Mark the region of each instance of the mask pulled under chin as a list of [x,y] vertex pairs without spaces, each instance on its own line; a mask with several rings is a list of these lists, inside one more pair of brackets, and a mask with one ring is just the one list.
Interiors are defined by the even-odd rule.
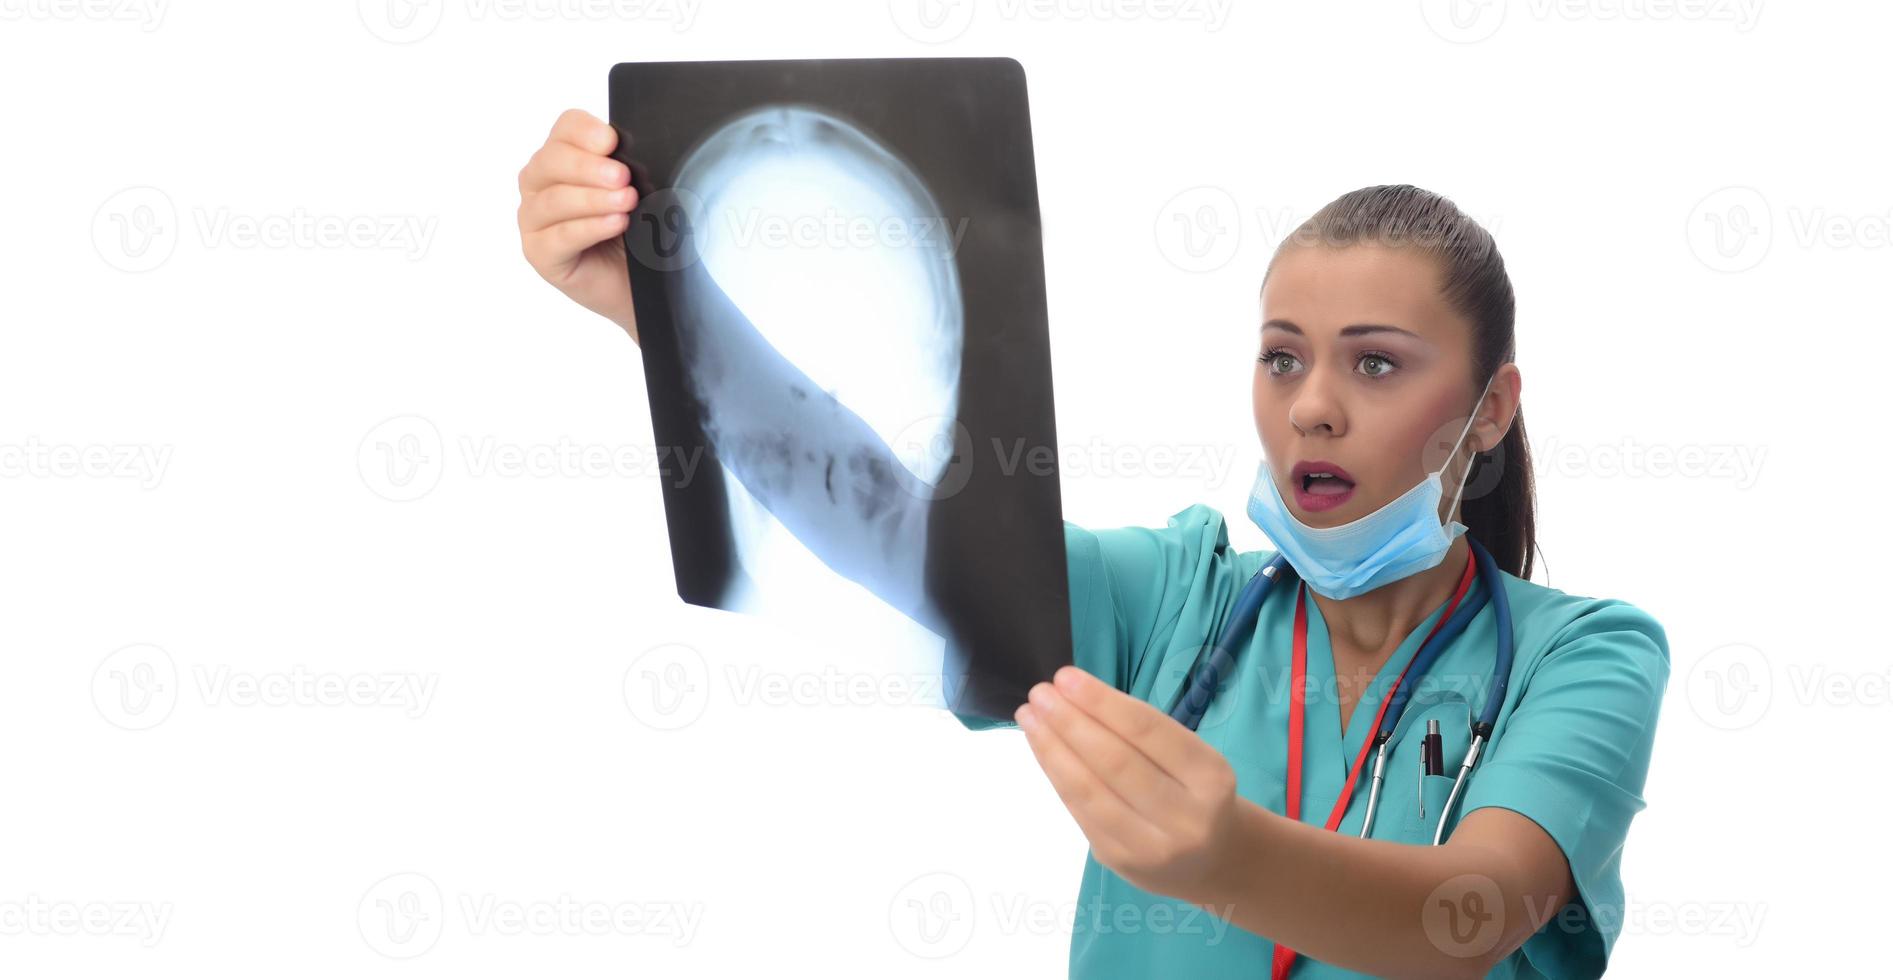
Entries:
[[[1295,517],[1282,498],[1265,459],[1259,466],[1246,508],[1250,516],[1309,587],[1322,596],[1341,601],[1439,565],[1466,526],[1457,521],[1442,524],[1440,516],[1444,472],[1456,455],[1476,415],[1470,416],[1445,463],[1408,491],[1368,515],[1332,528],[1313,528]],[[1448,512],[1456,511],[1471,465],[1467,465]]]

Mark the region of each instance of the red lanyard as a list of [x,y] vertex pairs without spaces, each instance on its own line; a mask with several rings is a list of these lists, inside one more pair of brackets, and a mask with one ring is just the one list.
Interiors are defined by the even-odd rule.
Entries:
[[[1305,585],[1298,585],[1292,653],[1285,814],[1291,820],[1300,819],[1303,761],[1303,739],[1305,723],[1305,705],[1307,629]],[[1348,779],[1325,824],[1327,830],[1334,831],[1343,818],[1365,762],[1374,746],[1374,738],[1369,736],[1349,771]],[[1415,652],[1424,646],[1450,617],[1472,583],[1475,573],[1474,557],[1469,547],[1466,566],[1458,585],[1446,608]],[[1298,953],[1279,943],[1274,948],[1271,980],[1284,980]],[[1392,700],[1391,692],[1398,689],[1412,663],[1410,659],[1377,710],[1370,732],[1378,733],[1385,713]]]

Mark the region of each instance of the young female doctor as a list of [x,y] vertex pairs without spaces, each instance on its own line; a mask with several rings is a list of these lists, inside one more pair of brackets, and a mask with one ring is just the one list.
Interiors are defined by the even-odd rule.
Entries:
[[[1567,594],[1529,582],[1534,536],[1532,485],[1514,356],[1514,293],[1492,238],[1443,197],[1404,185],[1363,188],[1331,202],[1283,242],[1264,274],[1253,410],[1265,457],[1246,509],[1278,551],[1234,552],[1221,514],[1199,503],[1171,515],[1166,528],[1066,529],[1075,663],[1034,688],[1009,723],[960,716],[968,728],[1017,727],[1089,841],[1069,964],[1074,978],[1439,976],[1582,977],[1601,975],[1624,918],[1619,860],[1644,783],[1670,660],[1662,626],[1632,604]],[[572,109],[520,173],[522,247],[533,268],[567,295],[637,336],[620,237],[636,199],[609,124]]]

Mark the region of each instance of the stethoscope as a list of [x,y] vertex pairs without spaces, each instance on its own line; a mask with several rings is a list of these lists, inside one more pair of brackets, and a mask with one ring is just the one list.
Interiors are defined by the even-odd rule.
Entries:
[[[1467,536],[1478,570],[1476,586],[1483,594],[1472,601],[1462,602],[1449,620],[1424,643],[1394,691],[1374,740],[1374,757],[1368,801],[1360,836],[1366,838],[1372,829],[1394,731],[1415,684],[1489,600],[1494,605],[1497,622],[1496,667],[1489,680],[1481,713],[1472,726],[1470,744],[1441,813],[1432,843],[1441,844],[1451,812],[1491,733],[1505,697],[1513,662],[1514,644],[1510,606],[1496,564],[1483,546]],[[1252,632],[1264,600],[1275,582],[1294,576],[1292,568],[1280,554],[1263,566],[1245,586],[1218,641],[1191,666],[1191,681],[1169,714],[1194,732],[1198,727],[1222,678],[1233,673],[1237,637]]]

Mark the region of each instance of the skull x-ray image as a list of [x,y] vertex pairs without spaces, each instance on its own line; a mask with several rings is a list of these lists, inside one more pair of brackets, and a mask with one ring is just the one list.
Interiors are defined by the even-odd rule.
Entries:
[[1071,660],[1069,608],[1057,472],[1039,218],[1024,73],[1011,58],[628,63],[613,67],[610,116],[641,199],[624,236],[656,441],[665,459],[664,502],[678,592],[684,601],[738,612],[815,618],[841,643],[871,650],[878,669],[938,676],[939,705],[969,716],[1008,719],[1031,685]]

